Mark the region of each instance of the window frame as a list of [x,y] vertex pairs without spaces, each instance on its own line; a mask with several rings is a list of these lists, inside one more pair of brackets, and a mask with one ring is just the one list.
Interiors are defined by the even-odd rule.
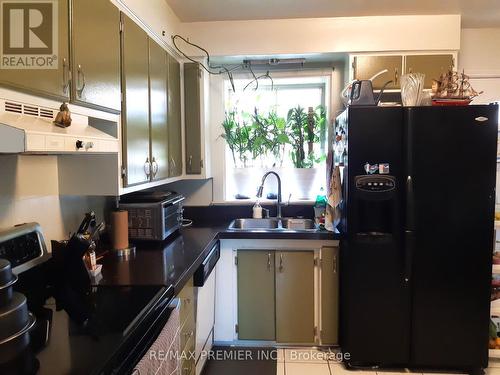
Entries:
[[[321,103],[326,109],[326,115],[328,126],[328,134],[326,147],[327,153],[330,148],[330,144],[329,140],[331,136],[332,126],[331,116],[334,111],[333,88],[333,82],[334,78],[332,70],[318,69],[295,72],[276,72],[272,73],[273,78],[310,78],[315,77],[324,79],[324,82],[295,83],[285,84],[274,84],[272,87],[280,89],[298,89],[317,88],[321,90]],[[227,197],[228,169],[227,163],[228,151],[228,147],[224,141],[224,148],[222,164],[222,186],[218,189],[222,193],[220,199],[215,199],[214,202],[226,204],[252,204],[256,201],[253,196],[249,199],[243,200]],[[223,111],[224,111],[231,85],[227,77],[222,77],[222,93]],[[292,204],[296,203],[300,204],[313,202],[315,197],[310,196],[309,199],[298,199],[292,196],[290,203]],[[244,74],[235,74],[233,78],[236,80],[243,79],[251,79],[251,76]],[[272,84],[266,83],[259,83],[259,89],[270,89]],[[275,203],[274,200],[261,199],[260,201],[266,203]],[[274,168],[266,168],[270,171]],[[252,167],[256,170],[260,168]]]

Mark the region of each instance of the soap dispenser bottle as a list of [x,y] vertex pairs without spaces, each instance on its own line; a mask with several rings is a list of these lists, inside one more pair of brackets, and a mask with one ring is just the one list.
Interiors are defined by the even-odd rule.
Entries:
[[253,207],[253,218],[262,218],[262,208],[258,200],[257,200]]

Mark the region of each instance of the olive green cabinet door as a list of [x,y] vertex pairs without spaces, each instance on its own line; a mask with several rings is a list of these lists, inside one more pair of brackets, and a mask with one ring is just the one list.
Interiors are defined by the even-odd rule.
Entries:
[[408,73],[417,72],[425,74],[425,78],[424,87],[429,89],[432,88],[433,80],[438,80],[441,74],[453,68],[454,62],[454,57],[450,54],[439,54],[437,55],[410,55],[406,56],[406,65],[405,72]]
[[163,179],[168,177],[168,154],[167,99],[167,78],[168,74],[167,55],[163,48],[149,38],[149,65],[150,103],[151,135],[151,147],[152,179],[155,180]]
[[199,64],[195,63],[186,63],[184,66],[184,88],[185,110],[185,141],[186,151],[185,155],[186,165],[186,174],[201,174],[201,120],[200,81],[201,73]]
[[276,268],[276,342],[283,343],[311,344],[315,342],[314,326],[314,251],[278,251],[275,256]]
[[323,247],[321,251],[321,301],[321,344],[328,345],[338,344],[338,328],[339,316],[338,311],[339,307],[338,303],[339,299],[339,284],[338,261],[339,251],[338,247]]
[[392,81],[392,83],[385,87],[388,89],[395,89],[400,87],[400,80],[399,78],[402,72],[403,60],[402,56],[377,56],[362,55],[354,57],[354,78],[358,80],[365,80],[370,79],[373,75],[387,68],[388,72],[382,74],[373,80],[373,89],[381,89],[387,81]]
[[129,18],[123,15],[124,25],[122,35],[122,75],[124,92],[123,119],[123,156],[126,167],[126,179],[125,184],[128,186],[149,181],[151,168],[150,161],[149,99],[148,58],[148,35]]
[[237,250],[237,272],[238,314],[238,338],[241,340],[275,340],[275,276],[274,251],[270,250]]
[[111,109],[119,111],[121,107],[120,78],[120,11],[110,1],[94,0],[72,0],[72,54],[73,58],[72,71],[73,75],[72,86],[72,94],[75,102]]
[[67,0],[60,0],[55,4],[58,4],[58,47],[57,60],[54,61],[57,67],[56,69],[0,69],[0,85],[21,90],[36,95],[50,97],[59,100],[69,100],[70,94],[69,44],[69,13]]
[[169,165],[169,177],[174,177],[182,174],[182,140],[181,117],[181,100],[180,65],[175,58],[167,54],[168,64],[168,143]]

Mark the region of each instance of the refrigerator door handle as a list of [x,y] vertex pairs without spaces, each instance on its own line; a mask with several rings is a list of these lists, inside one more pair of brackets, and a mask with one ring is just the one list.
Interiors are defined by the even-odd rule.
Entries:
[[407,285],[409,283],[412,277],[413,259],[414,252],[415,248],[415,233],[410,230],[405,230],[404,249],[404,281]]
[[[413,256],[415,248],[415,223],[414,216],[415,212],[413,184],[413,179],[411,175],[408,174],[406,184],[406,221],[404,243],[404,283],[407,284],[410,282],[412,275],[412,270]],[[409,156],[408,164],[409,170],[411,167],[411,156]]]

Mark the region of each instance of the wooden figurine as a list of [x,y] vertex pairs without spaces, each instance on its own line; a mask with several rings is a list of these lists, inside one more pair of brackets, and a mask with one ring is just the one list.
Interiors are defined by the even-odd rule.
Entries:
[[65,128],[70,126],[72,121],[71,117],[71,113],[69,110],[67,103],[63,102],[63,103],[60,107],[60,111],[58,112],[54,121],[55,125],[60,127]]

